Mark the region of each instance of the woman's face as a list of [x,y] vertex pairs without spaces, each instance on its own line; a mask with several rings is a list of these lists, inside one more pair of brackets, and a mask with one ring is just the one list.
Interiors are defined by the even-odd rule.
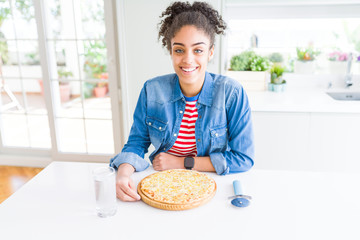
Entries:
[[202,30],[198,30],[195,26],[187,25],[182,27],[178,33],[174,37],[171,41],[171,56],[173,64],[174,69],[179,78],[180,84],[183,87],[192,87],[201,89],[205,76],[205,72],[207,68],[207,65],[213,56],[214,50],[213,45],[210,49],[210,39]]

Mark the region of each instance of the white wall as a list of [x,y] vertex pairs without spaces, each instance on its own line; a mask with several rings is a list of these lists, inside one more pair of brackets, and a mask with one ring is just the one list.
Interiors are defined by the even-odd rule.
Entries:
[[295,5],[302,4],[310,4],[314,5],[319,4],[348,4],[359,3],[359,0],[309,0],[270,0],[272,1],[266,0],[223,0],[228,4],[246,4],[244,5],[251,4],[262,4],[269,5],[274,4],[272,5],[281,4]]
[[[129,119],[132,124],[132,117],[140,91],[145,81],[153,77],[174,72],[169,54],[162,46],[161,42],[158,39],[158,24],[160,20],[159,16],[174,0],[158,0],[154,1],[144,0],[123,0],[119,6],[118,14],[124,14],[119,27],[119,35],[122,31],[124,35],[124,44],[120,48],[120,54],[122,54],[126,62],[126,82],[128,99],[123,100],[124,104],[128,104],[129,110]],[[209,65],[208,71],[218,73],[220,66],[220,54],[219,49],[220,43],[218,38],[216,41],[215,57]],[[220,0],[209,0],[208,2],[220,12]]]

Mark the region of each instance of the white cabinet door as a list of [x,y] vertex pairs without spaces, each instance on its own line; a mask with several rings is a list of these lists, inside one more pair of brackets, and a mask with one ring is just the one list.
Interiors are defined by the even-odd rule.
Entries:
[[310,113],[299,113],[263,112],[253,112],[253,118],[255,141],[255,163],[254,167],[260,169],[308,170],[311,163],[309,144],[310,132]]
[[304,113],[260,112],[253,112],[253,117],[255,140],[255,168],[262,169],[294,170],[317,171],[335,171],[360,172],[360,114],[340,113]]
[[311,132],[310,147],[310,151],[313,161],[313,165],[312,166],[314,170],[349,171],[360,172],[360,114],[340,113],[312,113],[311,117],[310,134]]

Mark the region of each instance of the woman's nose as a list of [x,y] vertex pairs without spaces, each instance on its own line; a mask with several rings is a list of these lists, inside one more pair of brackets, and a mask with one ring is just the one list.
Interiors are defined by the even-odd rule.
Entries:
[[189,52],[185,54],[182,60],[183,60],[184,63],[189,64],[193,63],[194,59],[194,55],[190,52]]

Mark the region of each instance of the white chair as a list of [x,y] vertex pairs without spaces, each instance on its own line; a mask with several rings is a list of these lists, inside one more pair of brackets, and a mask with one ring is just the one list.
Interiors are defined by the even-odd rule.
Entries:
[[5,80],[2,73],[2,66],[3,64],[1,56],[0,57],[0,75],[1,79],[0,84],[0,93],[1,95],[4,91],[6,95],[7,94],[11,101],[8,103],[4,105],[2,103],[0,97],[0,102],[1,112],[2,112],[15,107],[19,110],[23,110],[23,108],[12,92],[6,85]]

